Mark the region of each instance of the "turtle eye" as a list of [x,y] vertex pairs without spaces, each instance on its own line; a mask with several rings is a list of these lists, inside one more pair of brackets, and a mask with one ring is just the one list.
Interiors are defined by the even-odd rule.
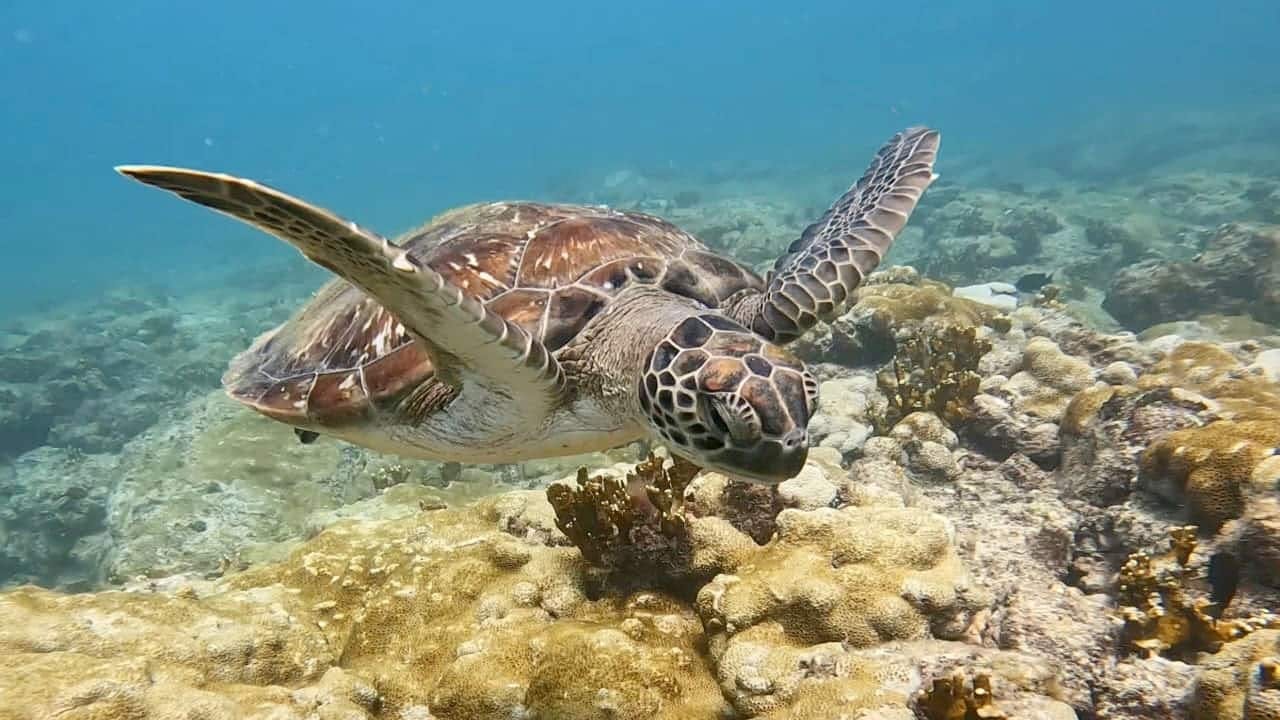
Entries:
[[730,438],[735,445],[744,446],[758,441],[761,434],[758,420],[754,412],[744,400],[735,395],[725,396],[713,396],[705,395],[701,398],[699,410],[704,422],[723,437]]

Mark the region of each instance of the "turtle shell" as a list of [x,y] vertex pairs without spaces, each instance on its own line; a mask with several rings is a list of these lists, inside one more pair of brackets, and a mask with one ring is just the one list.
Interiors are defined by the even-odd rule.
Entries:
[[[654,285],[714,308],[739,290],[764,287],[759,275],[707,249],[692,236],[658,217],[600,207],[527,203],[494,203],[457,208],[396,240],[409,254],[541,341],[553,353],[565,346],[624,289],[637,283]],[[342,280],[332,280],[289,321],[263,335],[233,361],[223,380],[229,395],[271,417],[301,427],[335,427],[365,421],[374,409],[390,406],[425,412],[450,397],[453,389],[432,380],[434,371],[429,355],[394,316],[366,294]]]

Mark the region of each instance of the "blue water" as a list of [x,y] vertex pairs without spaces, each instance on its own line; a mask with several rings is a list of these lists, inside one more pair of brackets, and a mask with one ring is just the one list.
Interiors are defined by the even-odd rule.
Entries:
[[248,2],[191,3],[150,0],[111,2],[8,0],[0,7],[0,147],[5,261],[0,264],[0,307],[18,308],[141,278],[179,286],[235,264],[287,257],[286,247],[210,213],[123,181],[109,170],[117,163],[180,164],[235,172],[275,184],[391,233],[450,205],[500,197],[552,197],[557,177],[637,166],[693,168],[716,162],[749,161],[793,169],[848,166],[851,177],[878,143],[904,124],[929,123],[944,129],[952,156],[998,163],[1011,151],[1044,143],[1105,113],[1120,132],[1141,134],[1145,122],[1174,113],[1266,107],[1280,98],[1280,67],[1275,46],[1280,4],[1272,0],[1060,3],[986,0],[959,2],[571,2]]

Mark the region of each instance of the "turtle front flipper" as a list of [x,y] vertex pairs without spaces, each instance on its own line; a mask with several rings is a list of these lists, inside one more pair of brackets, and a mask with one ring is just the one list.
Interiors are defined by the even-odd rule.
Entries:
[[466,391],[469,385],[481,390],[488,402],[490,421],[516,427],[541,422],[560,394],[565,373],[539,340],[495,313],[391,241],[323,209],[256,182],[227,175],[160,166],[120,166],[118,172],[233,217],[268,232],[296,247],[304,256],[361,289],[393,314],[427,349],[439,378]]
[[935,176],[933,168],[940,142],[939,132],[926,128],[912,128],[895,135],[878,152],[864,175],[800,236],[776,262],[764,292],[743,294],[726,311],[761,336],[777,343],[786,343],[798,338],[818,322],[835,317],[867,275],[876,268]]

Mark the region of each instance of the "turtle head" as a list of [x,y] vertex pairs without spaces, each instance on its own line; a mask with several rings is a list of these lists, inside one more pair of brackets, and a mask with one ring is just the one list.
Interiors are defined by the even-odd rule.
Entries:
[[703,467],[763,483],[777,484],[799,473],[808,454],[808,424],[817,404],[817,382],[798,359],[782,348],[769,343],[722,315],[708,313],[684,318],[658,343],[647,359],[640,381],[639,400],[654,437],[676,453]]

